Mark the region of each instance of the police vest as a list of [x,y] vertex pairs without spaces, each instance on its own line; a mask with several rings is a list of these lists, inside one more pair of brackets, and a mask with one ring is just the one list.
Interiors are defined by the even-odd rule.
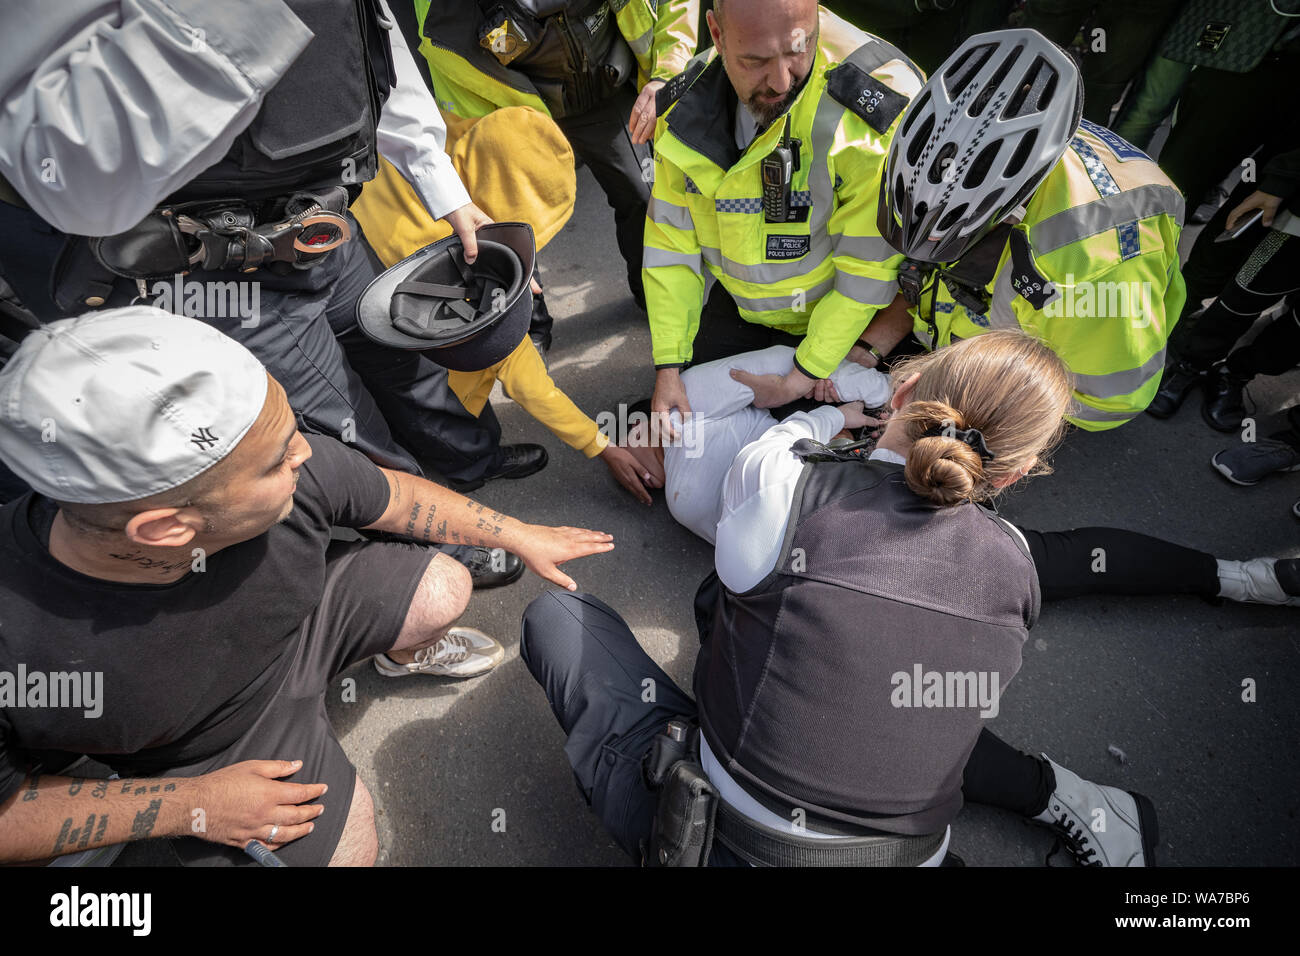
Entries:
[[791,183],[789,218],[772,222],[763,203],[762,162],[783,140],[784,117],[773,123],[742,151],[735,142],[733,124],[738,98],[718,59],[703,54],[660,92],[653,183],[644,239],[643,273],[656,367],[689,363],[700,317],[706,268],[729,293],[744,320],[806,337],[796,352],[795,363],[812,378],[824,378],[841,362],[877,308],[890,304],[898,290],[897,274],[902,258],[882,237],[876,222],[879,185],[890,137],[905,106],[922,84],[921,74],[898,49],[822,11],[818,46],[808,78],[787,113],[797,163]]
[[992,295],[989,309],[983,315],[954,301],[942,283],[923,295],[914,313],[916,335],[934,348],[996,328],[1021,329],[1043,340],[1066,364],[1074,376],[1077,408],[1069,420],[1083,429],[1096,431],[1117,427],[1142,411],[1154,397],[1164,367],[1166,343],[1187,297],[1177,252],[1185,207],[1180,192],[1149,157],[1111,131],[1085,120],[1061,159],[1027,203],[1024,219],[1013,227],[986,290]]
[[362,183],[374,177],[377,169],[376,131],[384,101],[395,82],[387,29],[381,25],[378,0],[284,0],[315,36],[266,96],[256,116],[223,157],[167,199],[167,203],[216,198],[235,198],[252,201],[282,196],[300,190],[345,184],[355,194]]
[[[629,4],[598,0],[464,0],[431,5],[421,0],[416,5],[420,32],[431,44],[435,94],[459,116],[478,115],[478,111],[460,111],[445,102],[448,95],[437,69],[441,65],[471,86],[482,86],[485,78],[515,91],[520,97],[539,99],[551,116],[557,119],[582,113],[603,101],[620,85],[635,78],[638,64],[625,39],[621,36],[612,5],[624,10]],[[456,56],[444,64],[437,51],[450,52]]]
[[879,461],[807,462],[797,485],[779,562],[754,589],[738,594],[721,587],[710,618],[696,601],[703,642],[693,677],[702,731],[722,766],[748,794],[786,819],[799,807],[811,828],[838,833],[854,827],[911,835],[939,833],[961,809],[962,772],[987,713],[1020,666],[1022,645],[1039,611],[1039,590],[1035,566],[1019,533],[980,505],[938,507],[908,490],[900,466]]

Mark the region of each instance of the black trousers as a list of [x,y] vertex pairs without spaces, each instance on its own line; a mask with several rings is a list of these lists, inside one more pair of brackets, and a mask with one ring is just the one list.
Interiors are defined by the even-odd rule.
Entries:
[[[522,616],[521,656],[544,691],[567,738],[565,749],[581,794],[616,841],[632,858],[639,858],[639,843],[649,837],[658,797],[644,783],[640,764],[654,737],[672,718],[696,719],[696,704],[644,651],[618,612],[589,594],[549,591],[533,601]],[[1044,601],[1089,594],[1193,593],[1212,597],[1219,591],[1215,559],[1207,554],[1121,529],[1086,528],[1073,531],[1041,533],[1023,529],[1038,571]],[[1019,751],[984,728],[963,772],[964,800],[997,807],[1028,817],[1041,813],[1056,785],[1049,763]],[[712,865],[738,865],[739,861],[725,847],[715,846]]]
[[[631,857],[639,861],[641,842],[649,839],[659,796],[645,785],[640,764],[653,739],[671,719],[696,720],[696,703],[647,655],[620,614],[592,595],[552,590],[533,600],[523,614],[520,655],[547,695],[553,711],[567,737],[565,748],[579,791],[616,842]],[[987,803],[1031,816],[1044,810],[1056,783],[1047,762],[1017,750],[983,729],[968,762],[962,796],[969,801]],[[710,860],[712,866],[746,865],[723,845],[715,843]]]
[[[1165,29],[1181,5],[1181,0],[1027,0],[1023,25],[1037,30],[1059,45],[1068,47],[1086,23],[1082,72],[1085,86],[1084,117],[1102,125],[1109,125],[1110,113],[1131,79],[1137,75],[1149,57],[1159,46]],[[1094,29],[1104,30],[1105,49],[1096,52],[1092,50]]]
[[[291,404],[307,428],[349,442],[383,466],[420,475],[426,467],[450,479],[473,480],[501,463],[500,426],[489,407],[477,419],[466,411],[448,385],[446,371],[419,353],[390,349],[373,343],[356,327],[356,301],[380,268],[354,219],[349,218],[355,237],[313,268],[279,276],[265,269],[249,273],[194,271],[181,278],[183,283],[201,284],[232,283],[243,290],[243,304],[256,304],[256,315],[207,314],[208,297],[200,294],[198,314],[187,312],[244,344],[285,388]],[[53,265],[68,239],[30,211],[0,202],[0,271],[26,306],[44,322],[66,317],[53,301],[50,290]],[[137,294],[135,284],[123,278],[115,283],[105,307],[126,306]],[[178,301],[169,307],[179,312],[185,304]]]
[[[1204,370],[1225,359],[1229,371],[1243,378],[1283,374],[1300,363],[1300,322],[1294,302],[1259,333],[1249,345],[1233,350],[1237,341],[1250,330],[1261,314],[1284,298],[1300,291],[1300,238],[1256,225],[1234,240],[1219,244],[1212,240],[1221,232],[1229,210],[1253,190],[1253,184],[1242,184],[1197,239],[1183,274],[1188,278],[1188,297],[1183,316],[1171,335],[1170,350],[1176,357]],[[1212,295],[1218,298],[1197,315],[1202,300]]]
[[626,265],[629,289],[639,308],[645,309],[645,302],[641,276],[644,227],[650,193],[649,166],[650,151],[648,144],[634,146],[626,125],[637,96],[630,86],[625,86],[600,104],[583,113],[556,121],[577,154],[588,166],[614,212],[617,244]]

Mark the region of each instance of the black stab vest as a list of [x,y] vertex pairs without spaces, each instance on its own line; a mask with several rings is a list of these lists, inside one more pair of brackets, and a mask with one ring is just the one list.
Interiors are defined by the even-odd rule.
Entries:
[[979,706],[923,706],[908,692],[906,706],[897,706],[904,688],[895,675],[929,672],[963,674],[984,672],[989,687],[1004,688],[1020,666],[1022,645],[1038,613],[1039,593],[1035,567],[1018,533],[991,512],[973,503],[942,509],[909,491],[900,465],[874,461],[806,463],[796,490],[778,565],[758,586],[740,595],[718,585],[712,598],[707,580],[696,603],[702,643],[693,679],[702,730],[720,763],[743,789],[783,818],[802,808],[810,828],[843,833],[879,831],[916,835],[940,832],[960,810],[962,772],[982,725]]

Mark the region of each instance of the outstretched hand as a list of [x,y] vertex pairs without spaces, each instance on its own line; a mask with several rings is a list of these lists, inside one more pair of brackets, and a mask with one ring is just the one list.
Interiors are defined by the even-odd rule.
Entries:
[[527,525],[525,543],[514,547],[515,552],[529,569],[541,577],[569,591],[577,591],[577,585],[572,579],[559,570],[558,565],[573,559],[612,550],[614,546],[612,534],[579,528]]

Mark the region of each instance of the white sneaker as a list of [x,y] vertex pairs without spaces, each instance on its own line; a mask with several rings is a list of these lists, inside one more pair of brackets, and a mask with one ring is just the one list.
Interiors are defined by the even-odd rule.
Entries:
[[376,655],[373,659],[376,670],[386,677],[402,677],[417,674],[462,678],[479,676],[495,668],[504,657],[504,647],[492,637],[474,628],[455,626],[437,643],[416,651],[414,660],[409,663],[398,663],[385,654]]
[[1154,851],[1158,840],[1158,829],[1154,805],[1143,795],[1089,782],[1044,756],[1055,773],[1056,786],[1044,811],[1033,819],[1052,828],[1079,863],[1085,866],[1141,867],[1155,865]]
[[1258,558],[1246,561],[1217,560],[1220,584],[1219,596],[1235,601],[1286,606],[1300,606],[1300,597],[1289,595],[1282,587],[1278,580],[1275,568],[1278,558]]

